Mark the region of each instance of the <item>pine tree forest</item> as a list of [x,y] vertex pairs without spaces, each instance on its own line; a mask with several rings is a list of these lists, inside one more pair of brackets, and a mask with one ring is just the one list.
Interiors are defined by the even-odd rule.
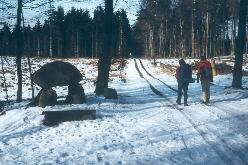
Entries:
[[[236,38],[237,38],[239,4],[239,0],[142,0],[138,11],[137,20],[131,28],[126,12],[122,10],[115,12],[114,17],[114,53],[114,57],[128,57],[130,53],[136,56],[142,56],[152,58],[181,57],[197,57],[204,55],[209,58],[212,57],[228,55],[234,55]],[[103,19],[104,15],[104,11],[101,6],[95,9],[93,18],[90,17],[89,11],[85,10],[72,8],[69,12],[65,13],[63,7],[59,7],[55,10],[53,7],[49,12],[49,16],[43,24],[38,19],[34,27],[27,25],[21,28],[24,38],[24,55],[43,57],[90,57],[97,58],[102,52],[104,25]],[[0,54],[5,56],[7,55],[14,56],[16,49],[14,45],[16,38],[16,28],[10,29],[7,23],[4,25],[0,32]],[[246,52],[248,46],[246,41]]]
[[[26,25],[22,26],[21,32],[24,39],[24,56],[37,57],[62,57],[60,58],[71,57],[98,58],[103,50],[104,17],[104,10],[99,6],[94,12],[94,18],[90,17],[89,11],[85,10],[72,8],[67,14],[62,7],[58,7],[57,10],[50,11],[49,17],[42,24],[40,20],[37,20],[34,26]],[[118,10],[114,15],[114,44],[114,58],[123,57],[128,57],[131,45],[131,29],[125,10]],[[15,27],[12,29],[6,23],[0,31],[0,56],[14,56],[17,49],[14,44],[17,39],[17,28]]]
[[[158,0],[143,0],[138,16],[137,22],[133,28],[133,34],[136,39],[136,43],[139,47],[135,53],[139,56],[141,51],[143,56],[152,58],[157,57],[161,58],[174,57],[197,57],[204,55],[209,58],[212,57],[228,55],[234,55],[235,45],[237,35],[239,0]],[[246,43],[246,52],[247,50],[247,41]]]

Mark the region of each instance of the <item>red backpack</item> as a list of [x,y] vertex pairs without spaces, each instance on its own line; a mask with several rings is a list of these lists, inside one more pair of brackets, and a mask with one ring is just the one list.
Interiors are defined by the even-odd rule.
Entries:
[[201,78],[206,80],[210,80],[211,82],[213,81],[213,77],[211,63],[207,61],[203,61],[202,63],[201,61],[200,70]]

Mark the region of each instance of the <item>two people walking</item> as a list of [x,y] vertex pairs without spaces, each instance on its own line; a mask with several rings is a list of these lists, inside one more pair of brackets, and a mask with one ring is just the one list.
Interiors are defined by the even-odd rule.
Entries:
[[[176,77],[178,84],[178,92],[177,99],[176,103],[180,105],[181,105],[181,100],[183,94],[184,100],[184,106],[188,106],[187,100],[188,98],[188,89],[189,83],[194,82],[194,80],[192,77],[192,70],[190,65],[186,63],[183,59],[180,59],[179,61],[179,65],[177,68],[176,73]],[[209,103],[210,95],[210,82],[214,81],[213,80],[211,64],[206,58],[205,56],[201,56],[199,64],[197,66],[197,82],[201,81],[202,90],[203,96],[203,102],[205,103]]]

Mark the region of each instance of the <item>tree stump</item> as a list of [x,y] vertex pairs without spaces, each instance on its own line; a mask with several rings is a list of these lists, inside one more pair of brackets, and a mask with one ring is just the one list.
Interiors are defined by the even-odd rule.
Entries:
[[107,99],[118,99],[117,91],[115,89],[109,88],[105,88],[104,91],[104,97]]

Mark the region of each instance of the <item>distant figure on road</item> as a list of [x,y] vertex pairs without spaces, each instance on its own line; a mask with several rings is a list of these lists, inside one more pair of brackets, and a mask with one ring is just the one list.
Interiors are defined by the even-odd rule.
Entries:
[[208,61],[207,60],[205,56],[201,56],[200,58],[200,62],[197,67],[197,81],[199,84],[199,80],[200,78],[202,89],[203,94],[203,98],[202,98],[204,103],[209,103],[210,97],[210,82],[214,81],[213,80],[213,76],[212,72],[211,63]]
[[191,66],[187,64],[186,63],[183,59],[180,59],[179,61],[179,65],[176,70],[176,77],[178,84],[178,94],[176,103],[180,105],[181,105],[181,101],[182,93],[183,90],[184,98],[184,106],[188,106],[187,102],[188,96],[187,91],[188,93],[188,88],[190,81],[192,78],[192,73]]

